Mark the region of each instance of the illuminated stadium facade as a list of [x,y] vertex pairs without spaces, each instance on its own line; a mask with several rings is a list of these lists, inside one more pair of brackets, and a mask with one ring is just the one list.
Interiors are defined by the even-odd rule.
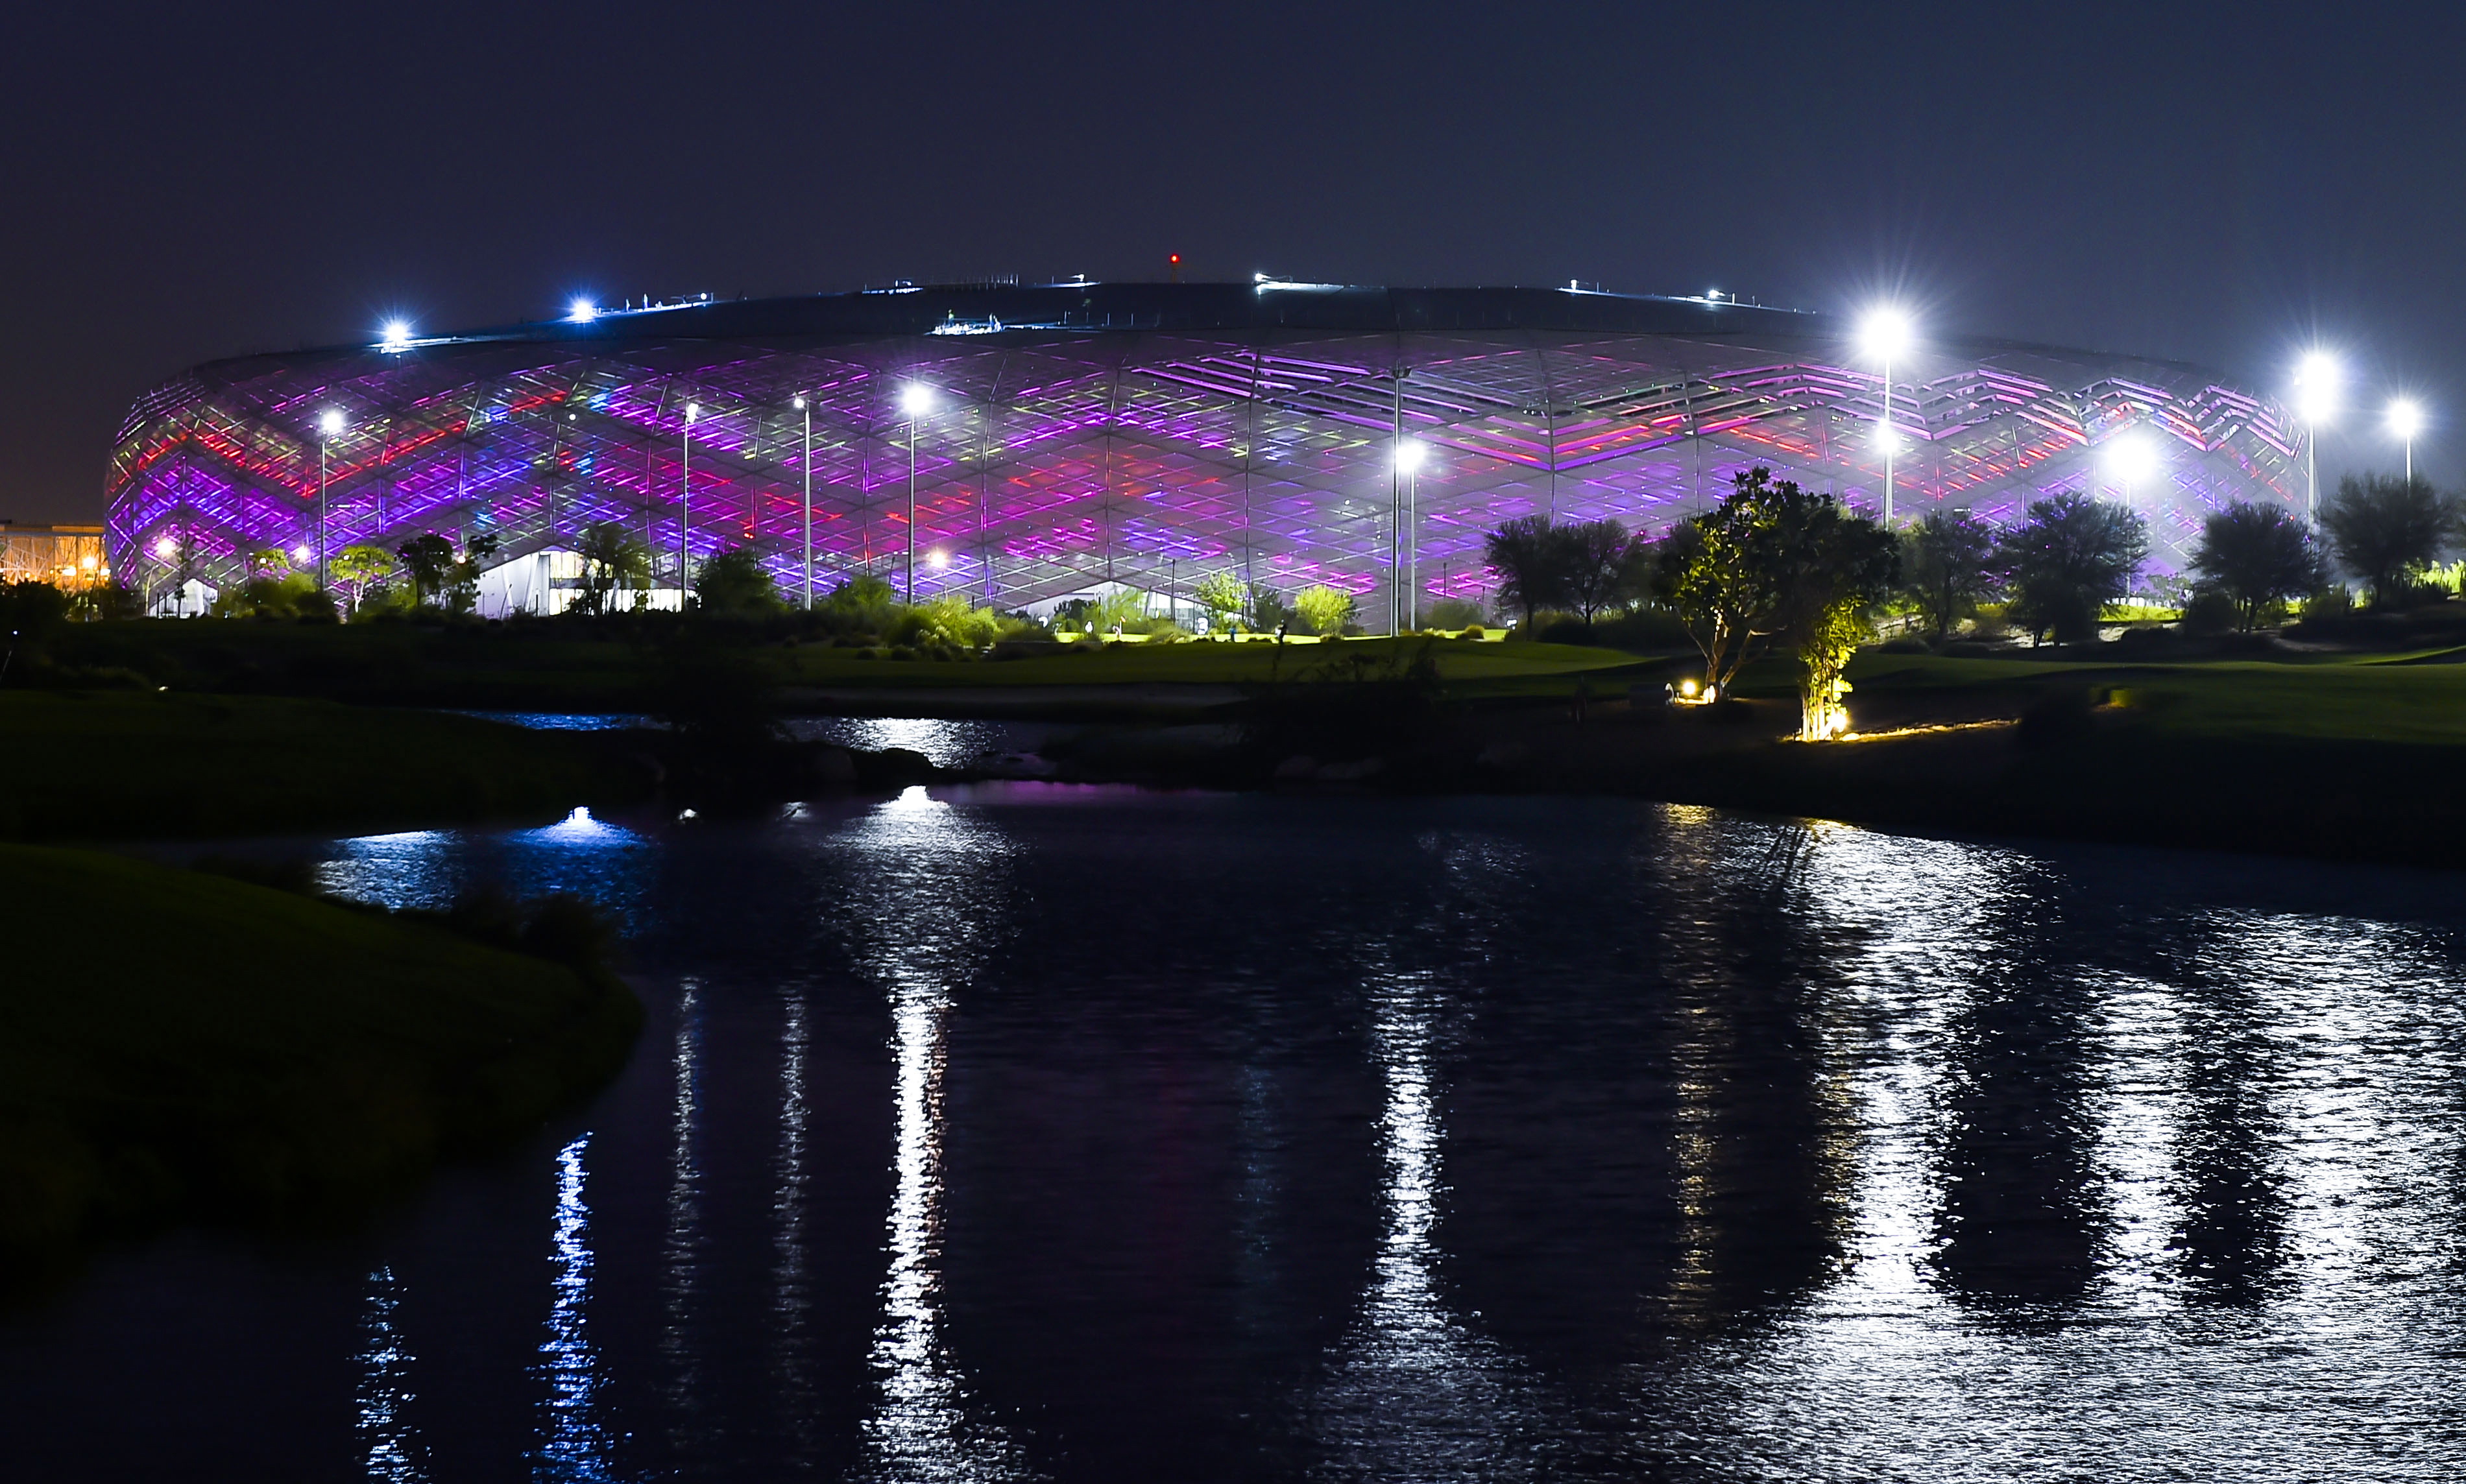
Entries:
[[[674,603],[681,534],[693,561],[750,546],[793,597],[804,583],[807,516],[818,589],[863,570],[904,583],[913,456],[915,588],[1012,609],[1114,585],[1165,595],[1222,570],[1287,591],[1320,581],[1352,589],[1376,629],[1392,603],[1491,596],[1482,534],[1530,512],[1659,530],[1718,499],[1735,473],[1758,463],[1872,514],[1882,506],[1884,384],[1838,319],[1723,301],[1528,289],[1401,290],[1264,282],[943,287],[585,311],[569,321],[359,347],[253,356],[202,365],[144,395],[120,432],[108,480],[110,565],[166,606],[186,577],[189,602],[245,577],[251,553],[272,550],[313,571],[324,498],[324,550],[437,534],[498,539],[483,609],[556,609],[570,600],[578,533],[615,521],[651,549],[661,604]],[[2094,488],[2150,518],[2155,567],[2179,568],[2205,513],[2240,498],[2303,505],[2303,431],[2280,406],[2186,365],[1997,342],[1922,343],[1892,368],[1895,515],[1964,505],[2000,523],[2043,494]]]

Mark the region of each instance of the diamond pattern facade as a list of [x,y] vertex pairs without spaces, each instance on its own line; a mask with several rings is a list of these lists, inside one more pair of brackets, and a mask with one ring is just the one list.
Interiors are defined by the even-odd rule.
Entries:
[[[1280,285],[1050,285],[676,306],[418,342],[397,353],[357,348],[215,362],[142,397],[118,438],[109,482],[111,565],[162,581],[176,547],[209,587],[239,579],[251,551],[316,549],[323,453],[325,546],[493,533],[504,559],[571,548],[583,526],[618,521],[651,547],[660,583],[675,585],[682,540],[693,560],[751,546],[792,593],[802,584],[807,477],[817,587],[866,569],[899,581],[908,545],[912,434],[918,596],[953,589],[1007,608],[1114,582],[1161,592],[1226,568],[1285,590],[1320,581],[1355,590],[1377,622],[1396,593],[1484,598],[1483,532],[1530,511],[1658,529],[1718,499],[1734,473],[1759,463],[1871,512],[1881,507],[1883,385],[1833,320],[1734,305],[1534,291],[1362,291]],[[2093,487],[2147,514],[2161,568],[2179,567],[2206,512],[2237,498],[2304,503],[2302,432],[2279,407],[2191,367],[2019,345],[1935,343],[1894,368],[1897,514],[1959,504],[2002,522],[2041,494]],[[2128,434],[2156,454],[2127,488],[2103,452]],[[1416,475],[1396,471],[1400,435],[1427,450]],[[910,423],[901,392],[925,386],[933,407]]]

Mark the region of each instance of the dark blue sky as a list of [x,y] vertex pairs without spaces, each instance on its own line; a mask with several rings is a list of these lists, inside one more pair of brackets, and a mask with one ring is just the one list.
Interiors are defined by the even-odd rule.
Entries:
[[108,442],[133,395],[190,363],[246,350],[362,340],[391,313],[432,330],[553,314],[569,294],[797,293],[992,274],[1157,277],[1174,250],[1197,278],[1276,274],[1359,282],[1550,283],[1579,277],[1618,291],[1734,293],[1835,310],[1896,291],[1934,327],[2193,360],[2271,390],[2315,336],[2346,352],[2359,406],[2323,447],[2323,469],[2394,465],[2376,410],[2399,387],[2432,405],[2417,466],[2448,484],[2466,475],[2465,107],[2458,89],[2466,13],[2406,6],[1244,5],[646,6],[602,5],[63,7],[17,19],[0,62],[0,518],[98,520]]

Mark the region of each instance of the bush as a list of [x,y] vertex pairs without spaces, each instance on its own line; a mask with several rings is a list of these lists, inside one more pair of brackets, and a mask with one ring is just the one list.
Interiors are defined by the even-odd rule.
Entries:
[[2195,591],[2183,609],[2180,625],[2185,633],[2202,636],[2211,636],[2228,632],[2237,628],[2240,616],[2234,600],[2219,589],[2204,587]]
[[1426,627],[1442,631],[1477,629],[1488,616],[1485,607],[1481,603],[1458,599],[1444,599],[1431,606],[1424,618]]
[[2306,598],[2301,605],[2299,616],[2302,621],[2342,619],[2352,615],[2354,609],[2352,593],[2343,585],[2332,584]]
[[1645,607],[1597,620],[1588,626],[1579,617],[1545,612],[1536,624],[1531,636],[1542,642],[1599,646],[1637,652],[1651,652],[1687,649],[1692,642],[1684,626],[1676,615],[1664,609]]
[[1880,653],[1891,654],[1922,654],[1932,653],[1931,647],[1924,639],[1915,635],[1902,635],[1887,641],[1878,647]]

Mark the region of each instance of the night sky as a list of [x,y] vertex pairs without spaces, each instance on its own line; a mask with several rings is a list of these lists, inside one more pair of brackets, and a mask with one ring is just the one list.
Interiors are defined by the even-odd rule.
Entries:
[[553,316],[570,295],[796,294],[999,275],[1158,277],[1177,250],[1194,279],[1278,276],[1365,283],[1598,283],[1614,291],[1730,294],[1836,311],[1897,294],[1929,328],[2192,360],[2271,391],[2316,337],[2352,366],[2345,426],[2322,441],[2322,470],[2396,465],[2378,410],[2399,388],[2432,407],[2416,466],[2446,485],[2466,476],[2466,50],[2459,8],[2348,6],[1285,5],[301,6],[243,3],[153,11],[87,4],[13,11],[0,59],[0,263],[9,288],[0,309],[0,519],[99,521],[109,441],[133,396],[190,363],[252,350],[366,341],[392,314],[427,332]]

